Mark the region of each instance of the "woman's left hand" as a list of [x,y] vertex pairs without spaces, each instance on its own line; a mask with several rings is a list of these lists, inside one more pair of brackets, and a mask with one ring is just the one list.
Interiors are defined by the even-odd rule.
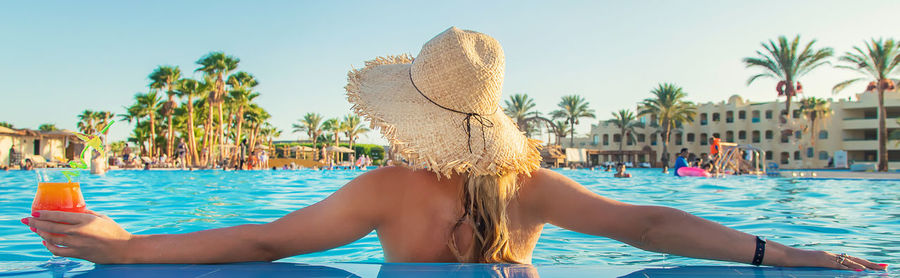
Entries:
[[116,222],[106,216],[89,210],[84,213],[77,213],[57,211],[47,211],[43,210],[33,212],[32,216],[21,220],[44,240],[43,245],[52,253],[59,256],[80,258],[99,263],[113,263],[119,261],[124,256],[124,247],[132,235],[119,226]]
[[820,251],[802,250],[803,255],[794,257],[796,261],[792,263],[792,266],[799,266],[822,267],[836,269],[861,271],[866,270],[885,270],[888,265],[886,264],[877,264],[864,259],[844,254],[836,254],[824,251]]

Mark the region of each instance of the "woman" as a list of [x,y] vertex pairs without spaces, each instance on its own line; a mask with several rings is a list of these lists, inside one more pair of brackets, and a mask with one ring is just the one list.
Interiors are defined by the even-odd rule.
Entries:
[[354,110],[378,127],[391,144],[391,151],[403,157],[407,167],[386,167],[364,173],[322,201],[265,224],[253,224],[174,235],[136,235],[128,233],[105,215],[39,211],[23,221],[45,239],[45,246],[54,254],[85,259],[99,263],[214,263],[275,260],[289,256],[325,250],[352,242],[376,230],[388,262],[440,262],[531,263],[533,250],[544,225],[548,223],[582,233],[613,238],[642,249],[691,257],[780,266],[813,266],[843,269],[885,269],[881,266],[856,257],[793,248],[746,234],[669,207],[627,205],[595,194],[570,179],[555,172],[539,168],[539,142],[525,137],[498,107],[505,60],[498,42],[485,34],[451,28],[426,43],[414,61],[408,56],[383,57],[366,63],[365,69],[351,71],[346,89]]

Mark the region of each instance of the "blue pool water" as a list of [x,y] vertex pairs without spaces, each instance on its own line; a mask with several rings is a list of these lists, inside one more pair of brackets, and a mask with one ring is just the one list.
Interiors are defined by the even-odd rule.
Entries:
[[[893,265],[900,265],[900,181],[832,180],[804,180],[743,176],[715,179],[693,178],[677,178],[659,173],[658,169],[632,169],[635,179],[614,179],[611,172],[583,170],[558,170],[596,193],[629,203],[671,206],[749,233],[761,235],[791,246],[846,253]],[[82,189],[90,209],[109,215],[131,232],[143,234],[160,233],[180,233],[241,224],[267,222],[320,200],[362,172],[360,171],[278,171],[233,172],[213,171],[113,171],[103,176],[90,176],[82,179]],[[613,240],[580,234],[547,225],[534,252],[534,265],[653,266],[731,265],[737,264],[692,259],[643,251]],[[33,172],[9,171],[0,174],[0,273],[47,261],[49,254],[40,244],[40,239],[18,221],[28,215],[36,186]],[[320,264],[351,262],[383,262],[383,257],[377,236],[373,233],[352,244],[324,252],[286,258],[280,262]],[[82,261],[86,267],[92,264]]]

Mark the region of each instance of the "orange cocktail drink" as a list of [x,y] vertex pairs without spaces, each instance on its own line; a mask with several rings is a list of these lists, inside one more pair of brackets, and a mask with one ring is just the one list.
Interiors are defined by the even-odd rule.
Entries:
[[32,206],[32,211],[46,210],[85,213],[86,205],[78,182],[73,182],[63,181],[61,182],[38,182],[38,188]]

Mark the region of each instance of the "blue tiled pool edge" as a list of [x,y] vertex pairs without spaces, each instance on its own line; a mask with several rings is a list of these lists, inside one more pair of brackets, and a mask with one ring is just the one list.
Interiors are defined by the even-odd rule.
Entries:
[[332,263],[328,264],[272,263],[261,263],[248,263],[195,265],[185,264],[153,265],[86,265],[69,269],[47,269],[36,267],[27,267],[7,272],[0,272],[0,277],[193,277],[461,277],[655,277],[811,277],[891,277],[899,274],[892,271],[868,271],[862,272],[844,271],[816,268],[793,268],[738,266],[688,266],[666,267],[573,265],[515,265],[493,264],[430,264],[386,263]]

